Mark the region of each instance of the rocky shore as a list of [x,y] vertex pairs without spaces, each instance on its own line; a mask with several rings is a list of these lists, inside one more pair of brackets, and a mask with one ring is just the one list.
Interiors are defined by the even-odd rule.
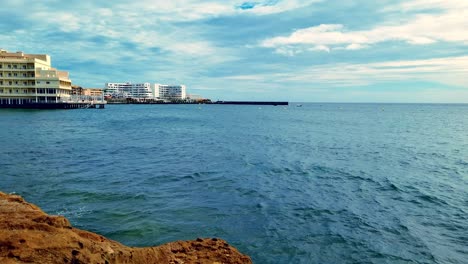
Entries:
[[72,227],[69,221],[61,216],[49,216],[38,207],[25,201],[22,197],[15,195],[10,195],[0,192],[0,263],[68,263],[72,264],[85,263],[206,263],[214,264],[229,263],[252,263],[251,259],[243,254],[223,240],[214,238],[197,239],[193,241],[179,241],[153,247],[142,248],[128,247],[97,234]]

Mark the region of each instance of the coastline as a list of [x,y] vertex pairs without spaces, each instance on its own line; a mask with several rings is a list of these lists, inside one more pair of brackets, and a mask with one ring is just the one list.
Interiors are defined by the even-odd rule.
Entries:
[[252,263],[250,257],[244,255],[225,241],[217,238],[200,238],[190,241],[177,241],[158,246],[140,248],[127,246],[94,233],[74,228],[64,216],[52,216],[48,215],[35,205],[27,202],[20,196],[7,194],[0,192],[0,263],[7,263],[112,263]]

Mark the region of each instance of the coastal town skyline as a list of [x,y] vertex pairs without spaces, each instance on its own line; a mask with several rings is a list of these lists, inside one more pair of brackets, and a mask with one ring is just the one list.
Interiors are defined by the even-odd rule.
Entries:
[[241,100],[275,100],[325,102],[407,102],[468,103],[468,2],[459,0],[443,1],[439,0],[383,1],[303,1],[202,1],[180,0],[169,3],[164,1],[113,1],[109,3],[94,1],[71,1],[64,5],[52,0],[31,3],[21,0],[8,0],[1,9],[0,27],[3,33],[0,37],[1,49],[51,55],[55,66],[69,72],[72,83],[87,87],[103,87],[106,82],[133,82],[184,83],[195,93],[214,99]]

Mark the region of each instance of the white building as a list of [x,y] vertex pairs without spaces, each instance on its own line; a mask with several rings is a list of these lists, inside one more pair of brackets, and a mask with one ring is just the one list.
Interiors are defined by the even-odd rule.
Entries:
[[155,98],[157,98],[167,100],[183,100],[187,98],[186,91],[186,86],[184,85],[171,85],[155,84],[153,88],[153,93]]
[[125,83],[106,83],[104,91],[104,96],[110,96],[120,98],[148,99],[153,98],[153,94],[152,90],[153,90],[150,83],[137,83],[133,84],[129,82]]

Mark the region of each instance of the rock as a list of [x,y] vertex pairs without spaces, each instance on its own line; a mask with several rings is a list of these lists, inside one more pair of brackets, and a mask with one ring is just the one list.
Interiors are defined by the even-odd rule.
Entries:
[[128,247],[94,233],[74,228],[66,218],[61,216],[51,216],[46,214],[38,207],[27,202],[18,195],[10,195],[0,192],[0,263],[103,263],[185,263],[252,263],[251,259],[221,239],[215,238],[199,238],[194,241],[179,241],[153,247],[141,248]]

